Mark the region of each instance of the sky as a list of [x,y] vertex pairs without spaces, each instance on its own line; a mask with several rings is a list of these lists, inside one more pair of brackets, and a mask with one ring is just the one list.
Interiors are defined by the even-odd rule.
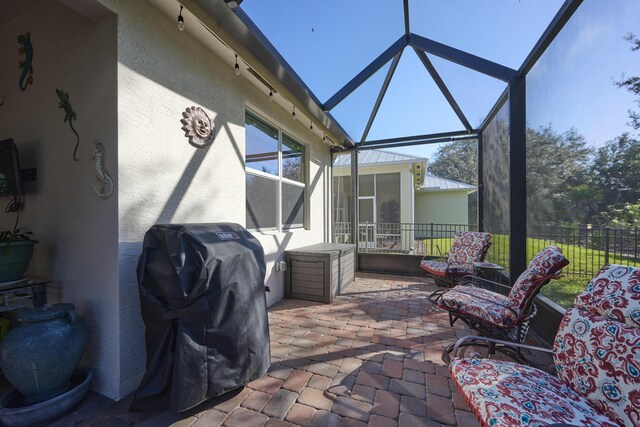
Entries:
[[[640,33],[640,17],[637,0],[617,0],[615,9],[608,1],[586,0],[531,72],[527,81],[527,121],[533,127],[551,125],[560,133],[574,126],[592,146],[600,146],[607,140],[628,129],[626,111],[634,106],[632,96],[614,85],[614,81],[640,70],[640,53],[631,52],[623,37],[628,32]],[[322,0],[244,0],[241,6],[322,102],[328,99],[404,33],[403,0]],[[515,69],[520,66],[561,6],[563,0],[409,0],[411,32]],[[411,48],[406,48],[369,134],[369,140],[461,130],[463,126]],[[480,124],[506,86],[503,82],[431,55],[429,57],[472,126]],[[389,66],[387,64],[330,112],[355,141],[359,141]],[[394,149],[399,152],[432,158],[437,144]]]

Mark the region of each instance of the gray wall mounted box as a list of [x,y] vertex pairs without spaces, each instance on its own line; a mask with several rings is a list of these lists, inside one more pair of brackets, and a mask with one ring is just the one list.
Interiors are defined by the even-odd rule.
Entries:
[[284,252],[287,269],[285,276],[285,298],[299,299],[329,303],[343,290],[353,282],[355,275],[355,246],[348,244],[322,243]]

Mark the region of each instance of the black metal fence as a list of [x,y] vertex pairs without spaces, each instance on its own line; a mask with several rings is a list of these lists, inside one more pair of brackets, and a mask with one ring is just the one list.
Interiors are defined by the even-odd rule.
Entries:
[[[627,265],[640,265],[640,227],[610,227],[590,225],[573,225],[565,226],[538,224],[529,227],[527,239],[527,255],[529,259],[546,246],[551,244],[560,246],[571,263],[564,271],[565,274],[592,276],[605,264],[612,263]],[[359,225],[359,252],[411,254],[426,256],[440,256],[447,253],[451,246],[455,232],[477,229],[473,225],[453,224],[374,223],[368,223]],[[509,268],[509,234],[494,233],[492,244],[486,259]],[[334,241],[346,243],[351,242],[351,224],[347,222],[334,223]]]

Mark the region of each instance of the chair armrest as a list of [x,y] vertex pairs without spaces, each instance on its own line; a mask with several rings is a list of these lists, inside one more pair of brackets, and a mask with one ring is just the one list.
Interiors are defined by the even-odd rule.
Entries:
[[454,357],[457,355],[459,348],[467,342],[472,340],[476,342],[481,341],[489,343],[511,347],[515,347],[519,348],[533,350],[553,354],[553,350],[551,349],[508,341],[501,340],[492,338],[484,337],[473,335],[468,335],[470,336],[465,336],[457,340],[453,348],[452,353]]
[[466,275],[462,278],[465,282],[468,281],[471,286],[477,287],[478,282],[481,282],[485,284],[488,284],[501,287],[507,289],[511,290],[511,286],[505,285],[501,283],[477,276],[472,275],[470,274],[471,275]]
[[[513,286],[506,285],[477,276],[471,275],[467,275],[463,277],[464,280],[468,280],[472,286],[476,286],[476,283],[480,282],[498,286],[505,289],[511,290]],[[540,282],[547,280],[558,279],[564,276],[561,275],[552,275],[546,276],[540,278],[535,281]]]

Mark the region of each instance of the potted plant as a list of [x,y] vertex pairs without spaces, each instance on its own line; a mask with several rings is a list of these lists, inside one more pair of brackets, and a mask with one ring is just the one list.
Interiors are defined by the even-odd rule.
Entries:
[[33,247],[38,241],[30,239],[32,232],[21,232],[16,223],[13,230],[7,230],[0,232],[0,283],[14,281],[22,279],[31,259],[33,252]]

